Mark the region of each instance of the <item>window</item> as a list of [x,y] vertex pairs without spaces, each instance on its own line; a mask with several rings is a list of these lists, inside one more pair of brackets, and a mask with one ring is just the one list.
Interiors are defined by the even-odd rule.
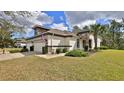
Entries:
[[77,39],[77,48],[81,47],[80,46],[79,39]]

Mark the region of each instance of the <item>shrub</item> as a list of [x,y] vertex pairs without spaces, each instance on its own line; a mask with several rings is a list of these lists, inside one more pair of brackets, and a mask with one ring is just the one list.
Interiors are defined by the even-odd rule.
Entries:
[[21,51],[22,52],[28,52],[28,50],[25,45]]
[[103,50],[107,50],[109,48],[106,46],[101,46],[97,49]]
[[26,49],[26,46],[23,46],[23,49]]
[[16,53],[21,51],[21,48],[6,48],[6,51],[9,51],[11,53]]
[[20,52],[20,50],[9,50],[10,53],[16,53]]
[[63,48],[62,53],[66,53],[68,51],[67,48]]
[[28,52],[28,49],[26,48],[24,48],[20,51],[23,52]]
[[59,48],[57,49],[56,50],[57,55],[58,54],[61,53],[61,49]]
[[73,50],[65,54],[65,56],[80,57],[85,57],[89,54],[83,51],[78,49],[79,50]]

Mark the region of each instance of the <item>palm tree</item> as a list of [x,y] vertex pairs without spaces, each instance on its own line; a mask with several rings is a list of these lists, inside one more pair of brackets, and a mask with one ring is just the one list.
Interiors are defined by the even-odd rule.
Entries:
[[106,35],[110,33],[108,33],[109,31],[109,25],[101,25],[99,36],[100,35],[102,39],[102,44],[103,46],[107,46],[107,44],[106,44],[108,39],[107,36],[109,35]]
[[97,50],[97,41],[99,40],[97,40],[99,32],[100,30],[101,32],[101,25],[99,24],[92,24],[94,25],[90,25],[89,30],[93,33],[94,37],[94,41],[95,45],[94,49]]
[[116,48],[116,34],[119,30],[120,32],[120,23],[115,21],[116,20],[112,20],[110,25],[110,29],[112,36],[112,44],[113,48]]

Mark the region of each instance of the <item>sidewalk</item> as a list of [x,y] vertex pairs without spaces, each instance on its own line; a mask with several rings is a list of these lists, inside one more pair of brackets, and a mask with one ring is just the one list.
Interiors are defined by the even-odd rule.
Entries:
[[20,53],[14,53],[12,54],[8,53],[6,54],[0,54],[0,61],[12,59],[17,58],[23,57],[26,56]]
[[41,57],[47,59],[58,57],[66,55],[64,54],[66,53],[62,53],[60,54],[43,54],[45,55],[41,54],[42,55],[38,54],[40,55],[36,54],[35,56]]

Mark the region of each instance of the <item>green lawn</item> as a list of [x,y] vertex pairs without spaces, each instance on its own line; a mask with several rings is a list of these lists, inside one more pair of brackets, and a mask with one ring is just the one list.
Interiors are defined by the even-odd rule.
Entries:
[[38,57],[33,56],[29,56],[22,58],[11,60],[0,62],[0,80],[124,80],[124,51],[120,50],[108,50],[104,51],[98,52],[97,53],[92,55],[88,57],[83,58],[65,57],[61,57],[49,59],[45,59]]

